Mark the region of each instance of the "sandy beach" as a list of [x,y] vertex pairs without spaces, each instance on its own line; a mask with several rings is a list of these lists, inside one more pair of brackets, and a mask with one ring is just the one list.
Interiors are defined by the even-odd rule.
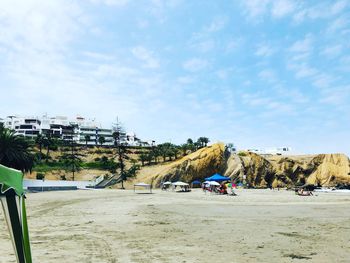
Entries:
[[[221,196],[205,194],[199,189],[188,193],[165,192],[157,190],[152,194],[137,194],[129,190],[82,190],[78,191],[35,193],[27,195],[27,207],[32,246],[33,262],[49,263],[54,262],[137,262],[350,262],[350,195],[326,193],[319,193],[315,196],[307,197],[300,197],[289,191],[255,190],[237,190],[238,196]],[[0,262],[5,263],[15,262],[12,247],[2,213],[0,219]]]

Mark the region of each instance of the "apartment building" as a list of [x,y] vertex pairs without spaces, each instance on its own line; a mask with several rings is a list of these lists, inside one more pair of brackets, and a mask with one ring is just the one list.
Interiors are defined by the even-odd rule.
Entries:
[[262,155],[283,155],[288,154],[291,150],[291,148],[289,147],[269,147],[271,148],[261,149],[248,149],[247,151],[255,153]]
[[[93,119],[86,119],[83,117],[79,116],[74,119],[70,119],[65,116],[60,116],[50,117],[46,115],[39,117],[26,117],[13,115],[5,118],[0,118],[0,123],[3,123],[5,127],[14,130],[16,134],[31,138],[35,138],[39,133],[44,135],[49,134],[53,137],[68,141],[72,140],[80,144],[94,145],[98,145],[98,138],[103,136],[105,139],[104,145],[114,145],[113,133],[113,129],[104,128]],[[122,137],[123,142],[131,146],[151,146],[155,145],[155,141],[147,142],[141,141],[134,132],[124,133]]]

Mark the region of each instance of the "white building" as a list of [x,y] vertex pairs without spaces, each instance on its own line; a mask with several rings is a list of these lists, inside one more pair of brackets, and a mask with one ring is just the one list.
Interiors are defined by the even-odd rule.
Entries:
[[291,150],[291,148],[289,147],[269,147],[271,148],[261,149],[249,149],[246,151],[251,152],[258,154],[265,155],[283,155],[288,154]]
[[[96,145],[99,143],[98,138],[103,136],[106,142],[102,145],[114,145],[113,133],[113,129],[104,128],[93,119],[86,119],[78,115],[75,119],[69,119],[65,116],[61,116],[49,117],[45,115],[41,117],[31,117],[13,116],[9,116],[3,119],[0,119],[0,123],[3,123],[5,127],[14,130],[19,135],[33,138],[40,134],[50,134],[54,137],[64,140],[73,140],[81,144]],[[134,146],[151,146],[155,145],[155,141],[148,142],[144,142],[137,138],[135,132],[130,132],[123,135],[122,139],[127,145]]]

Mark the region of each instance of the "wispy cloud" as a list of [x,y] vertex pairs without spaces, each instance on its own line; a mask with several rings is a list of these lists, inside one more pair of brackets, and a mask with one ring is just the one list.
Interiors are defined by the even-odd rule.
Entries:
[[131,0],[90,0],[92,3],[97,4],[103,4],[109,6],[115,6],[119,7],[127,5],[130,1]]
[[188,60],[183,63],[183,68],[188,71],[195,72],[200,71],[204,69],[209,65],[208,61],[207,61],[203,59],[197,58],[193,58]]
[[318,70],[305,63],[291,63],[287,65],[287,68],[294,71],[295,72],[295,76],[297,79],[302,78],[311,77],[317,74],[318,72]]
[[144,62],[144,64],[143,66],[147,68],[152,68],[152,69],[160,67],[159,66],[159,62],[154,56],[153,52],[149,51],[149,50],[142,46],[138,46],[131,49],[132,54],[138,59]]
[[243,1],[243,6],[245,7],[246,13],[249,19],[258,19],[258,18],[266,15],[270,15],[271,17],[278,18],[282,18],[293,13],[296,9],[296,6],[294,1],[288,0],[252,0],[248,1]]
[[277,82],[278,80],[275,72],[271,69],[265,69],[261,71],[260,71],[258,75],[260,78],[268,82],[273,83]]
[[274,49],[270,46],[264,43],[258,45],[255,53],[256,56],[266,57],[270,56],[274,53]]
[[330,57],[328,58],[333,58],[341,54],[342,49],[342,45],[339,44],[339,45],[328,46],[322,49],[323,50],[319,53],[323,56]]
[[295,3],[294,1],[286,0],[276,0],[278,1],[273,1],[272,7],[272,11],[271,12],[274,17],[279,18],[283,17],[291,13],[295,10]]
[[311,20],[320,19],[324,19],[332,17],[337,15],[343,12],[348,5],[348,1],[344,0],[339,0],[341,1],[331,2],[316,2],[317,4],[310,6],[305,7],[300,9],[294,16],[294,21],[298,23],[300,23],[306,20],[307,19],[313,19]]
[[329,74],[325,73],[321,73],[317,75],[316,75],[313,82],[313,85],[316,87],[323,89],[330,87],[330,85],[334,82],[336,78]]

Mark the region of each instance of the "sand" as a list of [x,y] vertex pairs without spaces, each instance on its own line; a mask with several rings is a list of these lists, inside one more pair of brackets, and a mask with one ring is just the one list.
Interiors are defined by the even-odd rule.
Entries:
[[[135,194],[131,191],[115,190],[74,191],[28,194],[27,205],[32,246],[33,261],[46,263],[57,262],[178,262],[336,262],[350,262],[350,195],[326,193],[320,193],[316,196],[306,197],[295,196],[293,192],[265,190],[239,190],[237,197],[227,196],[205,195],[200,189],[189,193],[162,192],[158,190],[153,194]],[[0,262],[6,263],[15,262],[11,244],[2,213],[0,219]]]

